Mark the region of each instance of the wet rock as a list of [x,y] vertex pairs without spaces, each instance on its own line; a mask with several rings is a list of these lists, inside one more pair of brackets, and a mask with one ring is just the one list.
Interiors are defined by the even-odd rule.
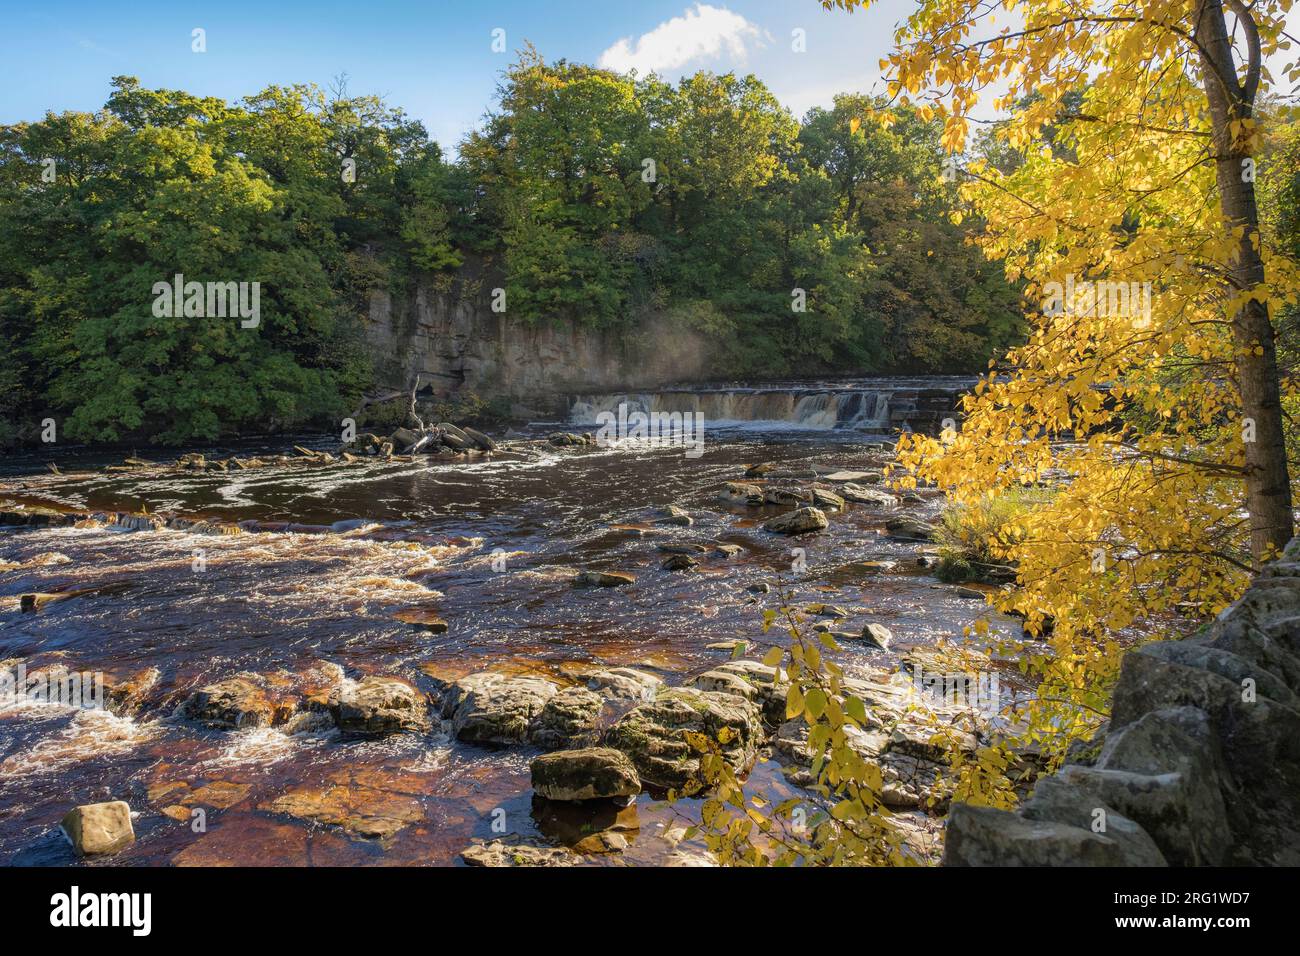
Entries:
[[772,590],[771,585],[765,582],[759,582],[748,587],[747,590],[752,593],[759,594],[767,594]]
[[639,701],[653,699],[662,683],[662,679],[655,675],[638,669],[622,667],[598,671],[590,674],[586,678],[587,688],[610,700]]
[[734,482],[727,482],[718,499],[727,504],[738,505],[760,505],[763,501],[763,492],[760,486],[753,484]]
[[577,853],[588,854],[605,854],[625,850],[641,827],[635,800],[631,797],[578,801],[554,801],[538,795],[533,799],[532,816],[538,831],[548,839]]
[[742,697],[687,688],[674,688],[661,691],[654,701],[639,705],[619,720],[609,732],[607,743],[630,756],[643,782],[662,788],[697,790],[706,784],[700,777],[699,753],[690,741],[695,734],[714,742],[729,765],[739,774],[747,773],[754,763],[762,733],[761,717],[757,707]]
[[338,783],[319,788],[302,788],[293,790],[259,806],[262,810],[285,814],[295,818],[338,827],[358,837],[373,839],[387,839],[408,826],[423,820],[424,813],[418,799],[408,794],[394,793],[362,784],[352,785]]
[[102,855],[118,852],[135,841],[129,805],[123,801],[111,801],[101,803],[78,806],[64,816],[60,824],[60,829],[77,854],[84,856]]
[[776,466],[770,463],[764,463],[753,465],[748,467],[745,473],[745,478],[762,478],[772,471]]
[[879,623],[869,623],[863,627],[859,637],[862,641],[883,651],[887,651],[893,639],[893,635],[890,629]]
[[886,522],[885,529],[888,536],[901,540],[924,541],[932,541],[936,530],[935,526],[916,518],[909,516],[899,516],[890,519]]
[[417,443],[424,437],[421,433],[409,428],[399,427],[386,439],[397,449],[401,449],[404,453]]
[[461,858],[466,865],[478,867],[549,867],[572,866],[578,863],[580,858],[566,849],[536,847],[496,840],[490,842],[469,847],[461,853]]
[[694,523],[689,513],[679,506],[671,504],[661,508],[655,520],[656,524],[680,526],[690,526]]
[[811,615],[834,618],[845,618],[849,616],[848,611],[841,607],[831,604],[815,603],[805,606],[805,612]]
[[469,675],[454,682],[442,702],[442,716],[451,720],[453,734],[462,741],[481,744],[506,745],[521,743],[527,740],[532,721],[541,714],[546,704],[557,692],[556,685],[542,678],[514,677],[489,672]]
[[738,545],[724,543],[716,545],[716,550],[725,557],[729,558],[734,557],[744,552],[744,548]]
[[879,471],[863,471],[841,470],[823,476],[824,481],[849,484],[856,483],[879,483],[883,478],[883,474]]
[[139,711],[148,692],[156,686],[160,678],[159,668],[152,667],[134,673],[122,679],[106,676],[104,686],[106,709],[119,716],[131,716]]
[[615,587],[633,584],[635,579],[633,575],[621,572],[608,572],[592,570],[583,570],[574,579],[572,584],[576,587]]
[[547,439],[550,444],[557,447],[578,446],[589,444],[582,435],[569,432],[554,432],[549,435]]
[[812,493],[812,502],[814,506],[825,509],[836,510],[843,510],[847,504],[844,497],[822,489],[813,488]]
[[688,555],[680,554],[671,556],[662,563],[661,568],[667,571],[689,571],[698,567],[698,562]]
[[496,442],[489,436],[481,432],[469,427],[463,427],[462,430],[464,434],[473,444],[478,449],[484,451],[494,451],[498,447]]
[[263,689],[246,677],[233,677],[194,691],[181,706],[178,716],[217,729],[241,729],[269,726],[286,721],[292,710],[275,705]]
[[536,746],[549,750],[571,747],[579,743],[593,741],[598,734],[599,721],[606,699],[585,688],[572,687],[557,693],[548,700],[529,728],[529,739]]
[[636,796],[641,790],[640,779],[631,760],[621,751],[607,747],[592,747],[576,750],[567,750],[545,755],[534,760],[531,765],[532,787],[539,795],[555,801],[578,801],[609,798],[623,798]]
[[794,535],[812,532],[819,532],[827,528],[829,523],[824,513],[815,507],[803,507],[796,510],[780,516],[769,521],[763,525],[764,530],[771,532],[789,535]]
[[798,488],[772,486],[765,489],[763,495],[765,504],[780,506],[798,506],[812,502],[812,495],[808,492]]
[[410,732],[422,732],[429,727],[428,707],[424,695],[409,684],[397,678],[371,675],[339,691],[335,715],[339,729],[345,732],[373,736]]
[[849,483],[839,487],[839,492],[847,501],[879,508],[887,508],[894,507],[897,503],[897,499],[891,494],[885,491],[873,488],[867,488],[853,483]]

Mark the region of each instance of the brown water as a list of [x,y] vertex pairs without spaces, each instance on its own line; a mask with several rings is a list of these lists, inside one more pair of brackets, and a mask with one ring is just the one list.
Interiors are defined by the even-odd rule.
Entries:
[[[515,834],[532,843],[572,843],[593,822],[531,797],[528,747],[493,750],[458,743],[441,732],[361,742],[329,733],[286,735],[278,729],[207,732],[169,717],[191,689],[238,672],[280,673],[286,686],[307,687],[338,668],[349,678],[390,673],[427,686],[429,678],[487,670],[542,673],[566,682],[585,667],[629,665],[653,670],[674,684],[726,658],[708,643],[759,637],[763,610],[777,598],[746,591],[755,582],[786,582],[798,601],[830,601],[849,609],[854,629],[871,619],[888,625],[897,640],[888,654],[853,645],[840,656],[850,672],[894,668],[906,649],[954,637],[986,608],[915,567],[916,545],[888,540],[881,531],[887,513],[852,504],[821,534],[792,539],[767,534],[757,526],[785,508],[725,506],[716,497],[724,481],[740,480],[748,463],[856,469],[879,467],[887,453],[859,437],[791,432],[768,441],[737,432],[710,436],[701,458],[689,459],[678,449],[561,449],[532,445],[476,462],[373,462],[344,466],[275,466],[257,471],[147,477],[89,473],[0,477],[0,502],[46,503],[77,510],[127,510],[326,527],[220,536],[168,530],[132,532],[106,527],[0,530],[0,562],[44,562],[0,574],[0,659],[25,657],[29,669],[47,663],[123,675],[156,666],[162,676],[134,718],[26,702],[0,707],[0,864],[67,864],[75,859],[55,828],[71,805],[125,798],[136,812],[137,843],[110,859],[110,864],[450,864],[473,839]],[[590,855],[589,862],[609,865],[659,862],[672,847],[664,832],[693,818],[691,800],[670,808],[644,795],[619,819],[630,845],[622,853]],[[399,821],[384,840],[277,814],[264,805],[285,791],[331,789],[364,817]],[[694,573],[663,572],[656,543],[737,543],[737,557],[708,556]],[[636,584],[618,589],[573,589],[567,579],[575,567],[632,572]],[[206,833],[158,812],[183,785],[202,791],[187,802],[206,810]],[[99,585],[109,588],[21,614],[17,595]],[[671,503],[685,507],[696,519],[690,528],[648,524],[648,509]],[[794,793],[766,759],[750,776],[749,787],[768,794]],[[443,617],[450,629],[437,635],[394,617],[411,608]],[[930,498],[903,510],[930,517],[940,505]],[[792,570],[794,547],[806,549],[807,570]],[[863,561],[897,561],[893,570],[862,569]]]

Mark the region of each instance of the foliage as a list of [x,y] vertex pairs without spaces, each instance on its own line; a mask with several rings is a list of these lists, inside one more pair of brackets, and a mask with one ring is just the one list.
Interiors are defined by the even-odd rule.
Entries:
[[950,503],[941,514],[935,537],[940,560],[936,575],[940,580],[953,582],[968,581],[1003,581],[1015,571],[1003,562],[1021,541],[1020,523],[1026,512],[1049,501],[1050,493],[1046,488],[1009,489],[1003,493],[965,502]]

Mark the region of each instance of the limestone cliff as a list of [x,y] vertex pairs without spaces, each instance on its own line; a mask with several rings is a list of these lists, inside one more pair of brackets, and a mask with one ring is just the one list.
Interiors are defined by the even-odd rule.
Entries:
[[468,388],[485,397],[505,396],[524,407],[556,415],[564,413],[566,395],[583,391],[650,387],[707,374],[708,342],[697,335],[672,328],[657,320],[638,324],[636,331],[592,329],[572,320],[550,320],[534,323],[491,310],[490,289],[441,291],[423,283],[400,295],[375,290],[370,297],[366,335],[376,362],[378,384],[387,388],[408,388],[417,375],[441,397]]

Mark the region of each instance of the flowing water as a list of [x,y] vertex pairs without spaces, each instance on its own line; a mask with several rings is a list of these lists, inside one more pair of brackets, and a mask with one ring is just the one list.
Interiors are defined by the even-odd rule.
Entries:
[[[766,533],[759,525],[787,508],[723,504],[717,492],[759,461],[794,470],[879,469],[889,452],[853,428],[834,428],[711,429],[700,457],[632,442],[613,447],[556,448],[535,440],[471,461],[367,461],[350,465],[283,464],[229,473],[105,473],[94,456],[64,456],[62,474],[32,473],[33,460],[10,460],[0,472],[0,511],[43,505],[78,511],[142,511],[247,524],[241,535],[129,529],[111,524],[0,529],[0,631],[0,660],[22,658],[29,669],[54,663],[119,679],[156,667],[158,676],[131,717],[19,699],[0,704],[0,864],[64,864],[75,860],[56,827],[73,804],[125,798],[136,812],[137,842],[108,861],[114,864],[449,864],[471,841],[515,833],[530,843],[572,843],[594,824],[532,797],[528,769],[534,748],[486,749],[457,742],[441,731],[373,740],[346,739],[336,732],[204,731],[171,715],[193,689],[239,672],[257,672],[296,690],[376,674],[402,676],[417,685],[482,670],[540,674],[566,684],[594,666],[635,666],[677,684],[728,657],[708,644],[760,636],[763,611],[779,599],[747,590],[758,582],[781,583],[796,602],[830,601],[851,611],[850,626],[878,620],[896,635],[889,653],[848,645],[839,657],[851,673],[892,669],[908,650],[955,637],[986,608],[916,565],[918,545],[890,540],[881,530],[889,513],[856,505],[831,515],[827,532],[792,539]],[[693,800],[670,808],[644,794],[618,817],[627,849],[586,857],[595,864],[658,863],[672,850],[671,831],[693,818]],[[269,800],[298,791],[333,794],[338,817],[379,822],[384,838],[362,836],[355,825],[307,822],[267,809]],[[661,570],[660,542],[738,544],[735,557],[709,556],[690,574]],[[698,406],[725,401],[733,412],[767,401],[802,426],[801,397],[743,398],[696,395]],[[577,568],[627,571],[637,579],[628,587],[577,589],[569,581]],[[749,787],[769,795],[793,793],[774,763],[764,759],[749,777]],[[650,509],[673,503],[694,515],[690,528],[656,525]],[[24,614],[20,594],[80,591]],[[929,495],[899,510],[932,518],[941,502]],[[587,398],[574,405],[574,420],[586,420],[595,406]],[[419,626],[431,614],[448,622],[443,634]],[[183,811],[160,813],[181,794]],[[996,620],[994,632],[1015,630],[1012,621]]]

